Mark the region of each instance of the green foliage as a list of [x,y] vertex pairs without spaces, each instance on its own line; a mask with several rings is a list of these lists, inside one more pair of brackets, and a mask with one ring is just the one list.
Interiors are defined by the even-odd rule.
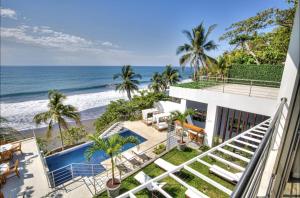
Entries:
[[257,80],[272,81],[280,82],[281,80],[282,75],[283,71],[283,65],[232,65],[229,70],[229,77],[232,78],[251,79]]
[[162,153],[166,150],[166,145],[165,144],[161,144],[159,145],[156,147],[155,147],[153,152],[158,155]]
[[[226,59],[228,65],[237,64],[272,64],[276,65],[281,64],[285,61],[288,48],[291,31],[292,30],[293,20],[298,1],[296,0],[288,0],[289,5],[287,9],[270,8],[262,11],[251,17],[232,24],[220,38],[220,40],[229,40],[229,45],[235,45],[235,49],[229,52],[225,52],[223,55]],[[264,28],[273,28],[273,30],[269,32],[263,32]]]
[[178,70],[174,68],[172,68],[172,65],[166,65],[165,69],[162,74],[163,79],[164,83],[166,86],[167,89],[170,85],[173,85],[179,82],[181,77]]
[[38,137],[37,136],[36,141],[38,146],[41,151],[43,151],[43,152],[46,156],[48,152],[47,147],[48,143],[46,139]]
[[201,152],[205,152],[209,150],[211,148],[209,146],[205,145],[201,145],[199,148],[199,149]]
[[151,83],[149,84],[148,88],[154,91],[154,92],[158,92],[165,91],[165,90],[167,86],[162,75],[162,74],[158,73],[160,72],[155,72],[150,80]]
[[112,79],[116,79],[121,78],[122,82],[118,83],[116,86],[116,90],[122,91],[127,93],[127,96],[130,101],[131,99],[131,92],[136,91],[138,91],[138,87],[139,83],[140,83],[138,79],[140,79],[143,77],[139,74],[137,74],[135,73],[130,65],[124,65],[122,68],[121,73],[115,74]]
[[80,140],[84,139],[87,135],[87,134],[86,130],[82,127],[73,127],[69,128],[62,133],[65,145],[73,145],[79,143]]
[[98,118],[96,120],[94,124],[96,128],[97,133],[100,134],[105,128],[109,126],[113,123],[118,121],[127,120],[137,120],[141,118],[141,110],[153,107],[154,102],[156,102],[162,100],[166,100],[169,98],[164,93],[158,92],[154,92],[142,91],[138,93],[140,94],[134,96],[131,101],[126,101],[121,99],[119,100],[110,102],[110,104],[106,107],[106,111]]

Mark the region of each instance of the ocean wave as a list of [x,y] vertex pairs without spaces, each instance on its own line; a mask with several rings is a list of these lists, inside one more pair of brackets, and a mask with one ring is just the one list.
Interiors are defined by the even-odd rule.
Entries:
[[[118,83],[109,83],[111,84],[107,84],[91,86],[73,88],[57,89],[60,91],[64,93],[81,92],[98,89],[105,91],[109,89],[113,90],[117,84]],[[47,95],[49,90],[44,90],[40,91],[36,91],[22,92],[7,94],[0,95],[0,99],[10,98],[15,97],[29,96],[42,95]],[[141,86],[142,85],[150,82],[145,80],[146,81],[140,81]]]
[[[7,126],[13,127],[19,130],[32,129],[37,127],[33,121],[33,117],[38,113],[46,111],[47,109],[48,100],[36,100],[20,102],[12,103],[0,103],[1,111],[1,116],[5,117],[9,121]],[[121,93],[113,90],[108,90],[110,91],[106,91],[95,93],[81,94],[68,96],[65,102],[66,104],[70,104],[75,106],[80,111],[85,111],[89,109],[98,107],[105,106],[114,100],[121,99],[125,99],[127,98],[125,93]],[[38,127],[44,127],[45,125],[44,123]],[[94,118],[100,115],[94,115],[93,114]]]

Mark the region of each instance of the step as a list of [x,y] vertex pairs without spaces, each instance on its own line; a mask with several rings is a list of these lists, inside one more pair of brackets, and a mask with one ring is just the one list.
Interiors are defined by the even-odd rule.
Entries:
[[233,141],[240,143],[241,144],[243,144],[256,149],[257,147],[258,149],[258,146],[253,144],[250,144],[250,143],[239,140],[238,141],[237,139]]
[[232,152],[222,148],[218,148],[217,150],[231,156],[246,162],[249,163],[250,161],[251,160],[247,158]]
[[214,155],[210,153],[208,153],[208,156],[217,160],[218,161],[230,166],[233,168],[237,169],[238,170],[244,171],[246,169],[234,163],[228,161],[218,156]]
[[231,195],[232,191],[220,184],[211,179],[204,175],[193,169],[188,166],[184,166],[184,169],[188,171],[201,179],[205,181],[213,186],[226,193],[229,195]]
[[238,146],[233,145],[229,143],[227,144],[226,145],[239,150],[252,155],[255,153],[253,152]]
[[250,131],[253,132],[259,133],[264,135],[265,133],[265,132],[258,130],[254,129]]
[[251,132],[249,132],[244,135],[249,135],[260,138],[262,139],[264,136],[253,133]]
[[242,138],[250,141],[255,142],[259,144],[259,143],[262,141],[254,138],[252,138],[248,136],[243,135],[239,138]]

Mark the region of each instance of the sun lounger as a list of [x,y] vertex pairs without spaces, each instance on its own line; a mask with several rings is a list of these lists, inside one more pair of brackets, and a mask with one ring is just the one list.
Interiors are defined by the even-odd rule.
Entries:
[[158,159],[154,161],[155,164],[161,168],[167,171],[174,170],[177,166],[174,165],[169,162],[168,162],[161,158],[158,158]]
[[[134,177],[139,183],[143,184],[152,179],[151,177],[146,174],[142,171],[139,172],[139,173],[134,176]],[[154,183],[148,185],[147,188],[150,191],[156,190],[157,186],[159,188],[162,188],[166,183],[164,182],[160,183],[156,182],[152,182]]]
[[127,173],[131,171],[131,169],[127,167],[123,164],[120,164],[116,165],[116,166],[120,172],[122,172]]
[[241,172],[237,173],[233,173],[226,170],[216,165],[212,165],[210,169],[209,168],[210,172],[211,172],[220,177],[221,177],[226,180],[232,183],[236,184],[239,180],[241,177],[243,173]]
[[150,157],[144,153],[139,151],[136,149],[135,148],[132,152],[142,160],[143,162],[151,160],[151,157]]
[[134,155],[128,152],[123,153],[122,155],[127,161],[133,165],[133,167],[142,165],[142,163],[135,158]]

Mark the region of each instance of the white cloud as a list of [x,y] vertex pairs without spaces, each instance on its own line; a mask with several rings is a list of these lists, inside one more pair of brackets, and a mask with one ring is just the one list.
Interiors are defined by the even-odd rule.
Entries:
[[11,40],[20,43],[39,46],[44,47],[56,48],[68,51],[75,51],[82,50],[98,52],[103,50],[105,48],[112,49],[117,46],[108,41],[104,42],[91,41],[82,37],[77,36],[57,31],[54,30],[49,27],[45,26],[29,26],[23,25],[13,28],[1,27],[1,35],[3,39]]
[[17,19],[17,16],[15,10],[14,10],[7,8],[0,8],[1,17],[4,17],[13,19]]

